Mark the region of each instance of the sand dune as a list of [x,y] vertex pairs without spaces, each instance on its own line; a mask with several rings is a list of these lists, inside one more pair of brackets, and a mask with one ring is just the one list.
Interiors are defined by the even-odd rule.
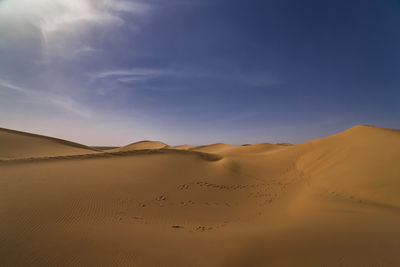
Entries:
[[122,147],[110,150],[111,152],[120,151],[143,150],[146,149],[158,149],[167,147],[168,146],[164,143],[159,141],[139,141],[141,142],[136,142]]
[[[38,149],[36,154],[19,151],[21,137],[16,133],[0,134],[0,144],[7,144],[7,149],[0,151],[2,158],[13,159],[0,161],[0,257],[2,266],[400,266],[400,234],[400,131],[368,126],[356,126],[342,133],[293,146],[266,143],[242,146],[219,144],[197,147],[186,146],[171,148],[160,142],[135,143],[115,152],[92,153],[84,148],[81,155],[59,156],[54,152],[46,150],[41,153],[36,142],[45,142],[40,138],[26,139],[23,147]],[[42,160],[25,160],[27,156],[40,156]]]
[[12,130],[0,128],[0,159],[22,158],[31,157],[47,156],[66,155],[71,155],[87,153],[94,153],[96,150],[92,148],[79,144],[59,139]]
[[174,146],[170,148],[185,150],[188,150],[194,148],[194,146],[185,144],[185,145]]

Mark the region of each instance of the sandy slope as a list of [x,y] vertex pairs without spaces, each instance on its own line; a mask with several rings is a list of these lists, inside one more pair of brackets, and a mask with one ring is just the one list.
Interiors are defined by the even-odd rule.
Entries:
[[[357,126],[339,134],[293,146],[262,144],[238,147],[221,144],[193,148],[189,147],[185,150],[148,147],[144,150],[77,156],[35,161],[0,161],[0,257],[2,266],[262,266],[400,266],[400,131],[365,126]],[[203,153],[219,153],[219,157]]]
[[23,158],[32,157],[70,155],[92,153],[96,151],[89,147],[79,144],[59,139],[38,135],[22,132],[1,128],[0,129],[0,159]]

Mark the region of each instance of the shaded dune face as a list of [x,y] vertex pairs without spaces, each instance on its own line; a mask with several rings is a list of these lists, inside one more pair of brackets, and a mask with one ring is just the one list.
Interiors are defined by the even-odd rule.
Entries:
[[[98,153],[83,149],[81,155],[60,156],[56,153],[44,157],[39,153],[40,160],[24,159],[28,154],[3,151],[0,167],[0,257],[3,266],[250,266],[400,266],[400,234],[400,131],[367,126],[356,126],[342,133],[293,146],[266,143],[242,146],[219,144],[196,147],[188,146],[170,147],[160,142],[139,142],[118,150]],[[25,141],[25,147],[35,147],[30,142]]]

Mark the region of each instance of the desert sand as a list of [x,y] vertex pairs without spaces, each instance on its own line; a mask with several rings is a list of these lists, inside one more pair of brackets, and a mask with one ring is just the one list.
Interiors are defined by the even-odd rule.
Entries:
[[338,134],[296,145],[266,143],[238,146],[222,144],[170,147],[161,142],[145,141],[106,151],[99,151],[86,146],[58,139],[1,129],[0,136],[0,266],[400,266],[400,131],[369,126],[357,126]]

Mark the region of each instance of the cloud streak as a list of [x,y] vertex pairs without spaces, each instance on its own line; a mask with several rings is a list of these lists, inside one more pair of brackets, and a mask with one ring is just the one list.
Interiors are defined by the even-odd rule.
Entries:
[[135,77],[139,78],[141,77],[147,79],[147,78],[163,76],[169,74],[174,74],[174,72],[171,72],[163,70],[151,69],[139,68],[135,68],[133,69],[123,69],[106,71],[98,73],[93,76],[95,79],[99,79],[117,77],[130,77],[135,78]]
[[79,116],[88,119],[92,118],[92,113],[86,108],[79,104],[69,96],[57,95],[48,93],[44,93],[39,91],[18,86],[2,79],[0,79],[0,88],[12,90],[13,91],[22,94],[26,101],[37,104],[51,106],[56,108]]
[[278,79],[272,76],[268,71],[256,73],[246,73],[242,72],[230,73],[220,70],[213,71],[201,69],[196,70],[192,69],[176,69],[172,68],[162,69],[138,68],[131,69],[121,69],[105,71],[92,75],[92,80],[102,80],[106,79],[124,83],[132,83],[155,80],[165,78],[188,79],[203,79],[224,80],[243,84],[248,86],[261,87],[266,87],[275,85],[281,83]]
[[0,87],[2,87],[8,89],[14,90],[21,93],[28,94],[29,92],[29,91],[23,88],[12,84],[8,82],[1,79],[0,80]]

